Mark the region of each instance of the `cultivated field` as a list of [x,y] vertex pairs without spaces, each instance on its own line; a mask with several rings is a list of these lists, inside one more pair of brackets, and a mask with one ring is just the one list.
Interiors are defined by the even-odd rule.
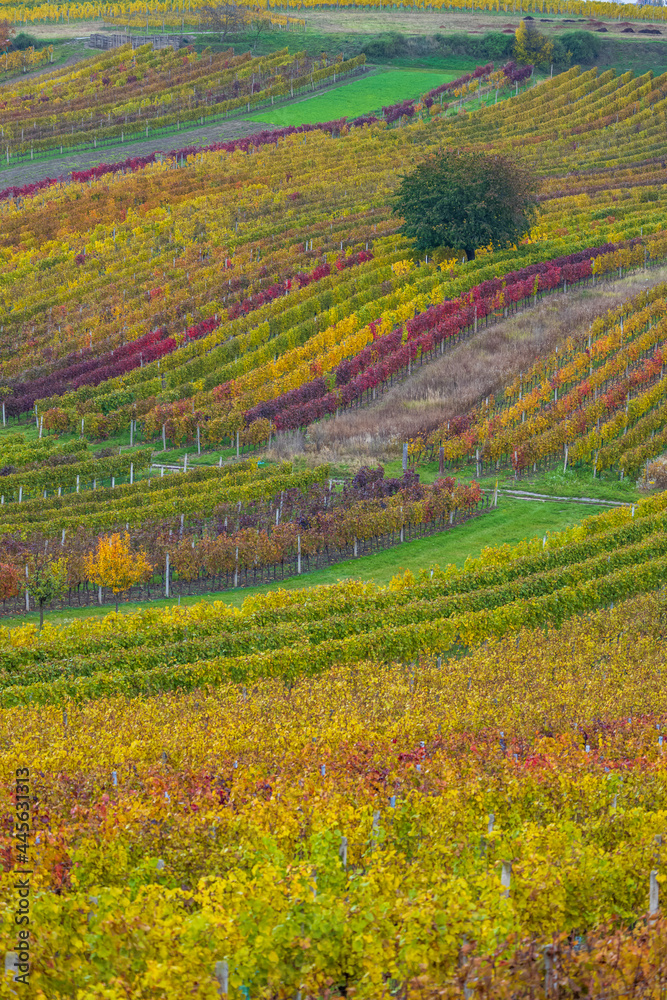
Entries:
[[[307,30],[334,38],[326,52],[287,45],[273,50],[119,48],[0,87],[0,407],[0,956],[6,955],[0,996],[48,1000],[183,1000],[193,997],[401,1000],[661,997],[667,982],[664,837],[667,519],[667,74],[572,68],[552,76],[491,65],[369,67],[364,54],[341,56],[336,33],[482,31],[519,21],[516,13],[307,8]],[[510,247],[479,246],[470,261],[450,248],[417,253],[391,208],[402,175],[445,148],[511,156],[536,177],[537,209],[529,234]],[[622,26],[625,9],[573,4],[553,15],[570,28],[591,15]]]

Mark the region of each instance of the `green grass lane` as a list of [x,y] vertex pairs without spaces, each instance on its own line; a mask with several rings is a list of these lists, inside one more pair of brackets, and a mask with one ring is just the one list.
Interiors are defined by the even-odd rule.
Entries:
[[[513,500],[499,499],[498,508],[451,530],[408,542],[372,555],[349,560],[318,571],[263,586],[181,598],[180,604],[190,605],[203,601],[221,601],[239,608],[247,596],[281,588],[291,590],[320,585],[327,585],[350,579],[359,579],[385,585],[397,574],[409,570],[416,574],[436,563],[443,567],[451,562],[461,567],[468,555],[477,556],[484,547],[507,543],[513,545],[524,539],[562,530],[606,509],[602,507]],[[111,605],[81,609],[69,608],[61,612],[47,612],[45,619],[50,625],[63,625],[76,618],[96,617],[114,612]],[[144,608],[173,606],[179,603],[178,599],[121,603],[120,613],[131,613]],[[38,614],[0,618],[0,625],[11,628],[30,622],[37,624]]]
[[376,73],[280,108],[270,109],[246,118],[250,121],[270,123],[280,127],[304,124],[315,124],[345,117],[349,119],[374,112],[379,112],[383,106],[418,97],[441,84],[456,78],[456,72],[439,72],[424,70],[393,69]]

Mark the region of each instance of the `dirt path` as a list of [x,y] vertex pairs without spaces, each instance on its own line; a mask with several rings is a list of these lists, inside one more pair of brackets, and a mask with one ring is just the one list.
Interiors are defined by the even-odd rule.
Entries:
[[64,177],[74,170],[80,170],[103,163],[120,162],[130,157],[141,156],[158,151],[165,152],[191,145],[206,145],[216,142],[238,139],[274,127],[265,123],[248,122],[239,119],[182,131],[171,135],[140,141],[120,143],[104,149],[90,149],[71,156],[64,155],[50,160],[27,162],[8,169],[0,169],[0,189],[32,183],[45,177]]

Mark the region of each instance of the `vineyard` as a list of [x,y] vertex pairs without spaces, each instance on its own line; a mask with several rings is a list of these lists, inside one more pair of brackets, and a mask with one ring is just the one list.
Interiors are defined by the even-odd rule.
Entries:
[[180,51],[170,48],[155,51],[150,43],[134,50],[129,44],[78,64],[74,70],[58,70],[27,82],[17,82],[0,87],[0,120],[5,157],[8,164],[13,156],[69,149],[84,145],[127,140],[159,130],[177,131],[193,123],[204,125],[241,111],[248,113],[266,105],[273,106],[275,99],[313,90],[362,68],[364,56],[346,62],[308,59],[304,52],[291,56],[286,48],[267,58],[253,58],[249,53],[235,57],[233,49],[222,53]]
[[[192,996],[286,1000],[658,998],[667,990],[665,688],[667,633],[667,493],[650,487],[649,467],[667,453],[667,75],[570,70],[538,80],[529,67],[513,63],[423,76],[425,90],[365,115],[279,128],[269,120],[252,135],[142,155],[77,170],[0,190],[0,957],[6,956],[0,996],[56,1000],[183,1000]],[[255,116],[366,71],[365,60],[281,49],[269,56],[128,46],[0,87],[0,117],[6,161],[244,114]],[[401,176],[444,148],[510,156],[536,175],[536,212],[527,236],[505,249],[414,251],[392,207]],[[524,361],[489,374],[488,388],[441,420],[407,393],[426,372],[436,386],[448,364],[496,339],[494,350],[561,315],[563,332]],[[581,493],[540,533],[502,535],[505,482],[557,473]],[[199,4],[10,8],[15,21],[106,16],[194,23]],[[517,12],[626,17],[623,6],[532,1]],[[404,553],[431,540],[435,551],[462,537],[459,563],[428,561],[415,573],[404,569]],[[420,430],[407,441],[390,416],[407,410]],[[385,585],[354,573],[391,559]],[[339,582],[309,587],[309,575],[330,567]],[[310,5],[260,6],[280,20]],[[662,20],[664,8],[632,7],[633,17]],[[460,364],[460,400],[472,377]]]
[[[0,6],[3,15],[13,23],[24,25],[46,22],[65,22],[106,18],[126,25],[130,23],[140,27],[148,23],[163,28],[176,28],[202,26],[202,9],[208,5],[202,0],[164,0],[155,2],[109,3],[90,2],[69,4],[30,2],[18,3],[14,0],[4,0]],[[401,5],[416,10],[458,11],[466,9],[481,12],[494,12],[508,14],[545,14],[576,17],[662,21],[666,15],[658,8],[606,2],[602,0],[519,0],[518,4],[504,0],[433,0],[427,4],[417,0]],[[275,0],[239,0],[238,6],[247,9],[255,17],[262,13],[271,14],[279,25],[287,27],[289,22],[303,23],[303,15],[314,9],[326,6],[313,0],[290,0],[279,3]],[[345,9],[366,8],[381,10],[391,6],[382,0],[361,3],[357,0],[341,0],[332,6]]]
[[[541,543],[513,552],[491,551],[464,572],[397,581],[385,592],[352,585],[250,599],[240,613],[216,604],[51,630],[18,629],[2,634],[3,768],[10,774],[20,744],[22,766],[40,774],[30,862],[35,867],[32,995],[63,997],[85,989],[91,996],[169,996],[320,995],[353,982],[360,996],[460,996],[464,986],[481,997],[544,995],[556,981],[568,997],[590,983],[602,995],[648,996],[665,980],[664,925],[657,912],[664,879],[663,757],[665,608],[663,591],[627,599],[628,594],[657,586],[665,540],[664,499]],[[11,877],[4,879],[3,938],[11,944]],[[455,637],[482,645],[452,656],[446,646]],[[20,845],[6,839],[5,864],[19,864]],[[448,603],[450,618],[406,628],[432,610],[442,616]],[[14,782],[6,781],[4,811],[13,813]],[[591,608],[623,593],[627,600],[595,612]],[[491,611],[500,589],[509,603]],[[28,796],[18,774],[15,794]],[[562,621],[575,608],[586,617]]]

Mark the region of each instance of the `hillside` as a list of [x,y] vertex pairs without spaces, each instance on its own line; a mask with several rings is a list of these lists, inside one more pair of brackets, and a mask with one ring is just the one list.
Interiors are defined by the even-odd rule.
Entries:
[[[0,996],[45,1000],[184,1000],[195,997],[390,1000],[659,997],[666,981],[664,900],[666,647],[667,72],[573,65],[560,72],[452,53],[413,62],[424,24],[437,20],[471,41],[527,14],[475,1],[468,11],[447,3],[424,10],[249,6],[258,51],[223,38],[177,50],[126,45],[35,76],[0,82],[0,121],[6,146],[0,185],[0,950],[6,956]],[[528,235],[511,248],[477,247],[471,260],[449,248],[420,254],[404,236],[392,202],[404,173],[447,148],[509,156],[536,177],[537,211]],[[626,7],[568,1],[532,11],[554,38],[598,18],[620,48]],[[130,28],[198,29],[203,9],[105,8],[72,8],[71,19],[125,17]],[[61,25],[69,12],[27,6],[11,17]],[[663,8],[633,8],[635,27],[664,24]],[[388,63],[372,58],[406,24]]]

